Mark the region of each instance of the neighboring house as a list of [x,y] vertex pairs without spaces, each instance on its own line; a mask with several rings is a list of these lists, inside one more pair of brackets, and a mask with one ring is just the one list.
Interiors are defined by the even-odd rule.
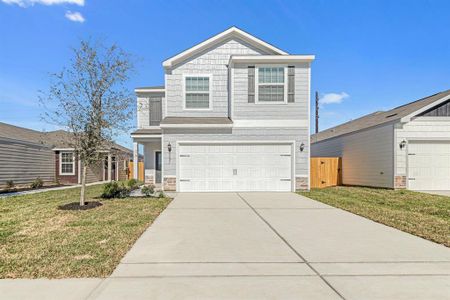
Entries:
[[[61,130],[48,132],[42,132],[6,124],[0,122],[0,188],[5,187],[6,181],[11,180],[17,185],[28,185],[39,176],[45,183],[58,182],[65,185],[77,184],[81,182],[81,172],[82,162],[78,160],[74,149],[70,147],[70,133]],[[128,163],[132,155],[131,151],[119,145],[115,144],[110,147],[105,147],[105,159],[101,161],[95,166],[88,168],[87,177],[87,183],[100,181],[113,180],[123,180],[127,178]]]
[[309,188],[309,126],[310,66],[314,55],[292,55],[237,28],[233,27],[164,61],[165,86],[136,88],[138,108],[137,130],[131,134],[134,142],[134,156],[137,158],[139,145],[143,146],[146,183],[162,183],[163,189],[188,192],[225,191],[292,191]]
[[344,184],[392,188],[405,188],[413,190],[450,190],[450,89],[388,111],[376,112],[360,118],[320,132],[311,137],[311,148],[312,156],[318,157],[325,156],[337,156],[342,157],[342,175]]

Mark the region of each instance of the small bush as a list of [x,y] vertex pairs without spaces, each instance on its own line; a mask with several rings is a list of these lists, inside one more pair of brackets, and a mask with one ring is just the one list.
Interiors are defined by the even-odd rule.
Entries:
[[125,198],[129,196],[131,191],[131,189],[125,186],[123,183],[119,185],[119,183],[115,181],[107,183],[106,183],[103,188],[103,192],[101,196],[103,198],[109,199],[114,198]]
[[158,198],[166,198],[166,196],[164,192],[162,191],[160,191],[158,195]]
[[38,177],[31,183],[30,187],[33,189],[35,189],[43,187],[44,183],[42,179],[39,177]]
[[148,185],[150,186],[143,186],[141,190],[142,193],[147,197],[149,197],[153,195],[154,191],[154,186],[152,185]]
[[126,183],[126,184],[131,190],[135,190],[139,188],[140,184],[141,185],[143,184],[139,181],[133,178],[134,179],[129,179]]
[[7,190],[11,190],[14,189],[15,185],[13,180],[7,180],[6,183],[6,188]]

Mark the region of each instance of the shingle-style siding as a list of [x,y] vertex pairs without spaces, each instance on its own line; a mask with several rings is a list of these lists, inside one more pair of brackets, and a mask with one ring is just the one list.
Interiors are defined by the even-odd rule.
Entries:
[[395,167],[395,171],[397,176],[407,175],[407,147],[401,150],[399,147],[400,142],[405,141],[425,139],[430,140],[446,140],[450,141],[450,117],[418,117],[407,123],[402,126],[399,122],[396,126],[395,133],[396,138],[394,146],[396,162]]
[[54,155],[52,150],[41,145],[0,137],[0,188],[5,187],[6,181],[11,180],[17,185],[28,185],[35,179],[39,177],[46,182],[54,182],[55,178]]
[[307,128],[235,128],[233,129],[229,128],[227,129],[172,129],[164,131],[164,142],[166,146],[170,142],[172,146],[172,152],[169,154],[167,147],[163,147],[164,164],[163,168],[164,176],[176,176],[176,142],[185,141],[241,141],[245,142],[252,141],[296,141],[296,155],[295,159],[296,167],[295,175],[308,177],[308,166],[309,150],[307,145],[302,153],[299,149],[300,143],[308,144],[309,133]]
[[303,119],[308,120],[309,109],[308,108],[309,103],[310,73],[310,67],[309,63],[288,64],[295,67],[294,102],[285,104],[265,104],[249,103],[248,98],[248,64],[236,64],[233,71],[234,76],[233,95],[233,120],[243,119],[248,120],[252,119],[257,120],[277,119],[284,120],[288,119],[293,120]]
[[311,151],[312,157],[342,157],[342,175],[343,183],[347,185],[357,185],[393,188],[394,154],[393,142],[394,138],[394,124],[389,124],[382,126],[368,129],[340,136],[319,142],[311,144]]
[[161,109],[162,117],[166,116],[165,115],[165,100],[164,93],[148,93],[140,92],[137,96],[137,129],[148,128],[150,125],[150,108],[149,104],[150,102],[150,98],[156,98],[161,99]]
[[[170,70],[166,70],[165,80],[166,84],[167,116],[173,116],[198,117],[224,117],[228,116],[228,64],[231,55],[248,55],[267,54],[238,39],[231,39],[218,44],[207,51],[188,60]],[[200,74],[204,75],[209,74],[213,75],[210,84],[212,104],[212,110],[206,111],[183,110],[184,95],[183,94],[183,74],[187,75]]]

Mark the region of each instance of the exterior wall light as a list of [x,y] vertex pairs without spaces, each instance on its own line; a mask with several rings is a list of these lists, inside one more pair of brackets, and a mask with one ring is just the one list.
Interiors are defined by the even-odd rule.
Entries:
[[404,149],[406,145],[406,141],[404,140],[402,140],[399,145],[400,149]]
[[171,146],[170,141],[167,146],[167,147],[169,154],[172,150],[172,144]]
[[305,144],[302,142],[300,145],[300,151],[303,152],[305,147]]

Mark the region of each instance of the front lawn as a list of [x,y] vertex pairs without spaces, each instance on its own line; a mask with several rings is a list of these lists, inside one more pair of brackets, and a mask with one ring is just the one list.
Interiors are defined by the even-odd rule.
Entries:
[[99,199],[102,189],[102,185],[87,187],[87,201],[99,201],[104,205],[86,210],[59,210],[58,206],[78,201],[79,195],[79,188],[6,198],[0,200],[0,278],[36,278],[41,277],[54,278],[77,277],[105,277],[110,275],[120,260],[142,233],[168,205],[171,199],[163,198],[159,199],[151,198]]
[[330,187],[332,188],[314,189],[309,192],[300,192],[301,195],[311,198],[335,207],[340,208],[390,226],[450,247],[450,197],[441,196],[422,193],[405,190],[396,190],[356,187]]

